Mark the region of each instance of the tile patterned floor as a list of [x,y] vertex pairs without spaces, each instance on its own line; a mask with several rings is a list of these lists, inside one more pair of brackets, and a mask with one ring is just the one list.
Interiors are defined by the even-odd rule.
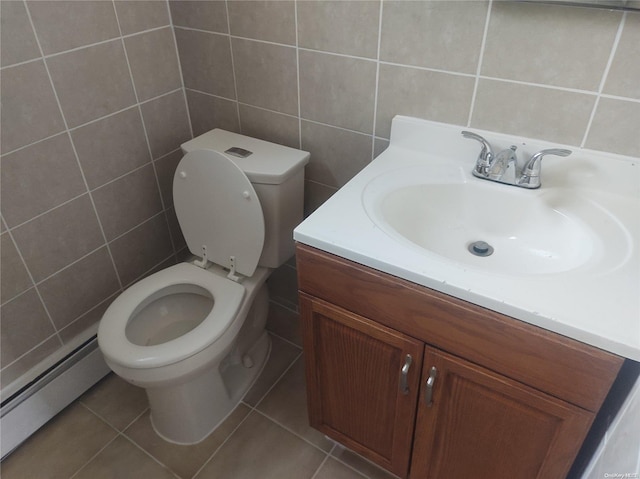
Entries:
[[389,479],[394,477],[308,427],[301,342],[290,311],[276,308],[270,318],[269,327],[272,333],[272,353],[263,372],[243,401],[213,434],[201,443],[191,446],[178,446],[163,441],[152,430],[144,392],[111,374],[95,386],[46,425],[2,462],[0,468],[2,479],[176,479]]

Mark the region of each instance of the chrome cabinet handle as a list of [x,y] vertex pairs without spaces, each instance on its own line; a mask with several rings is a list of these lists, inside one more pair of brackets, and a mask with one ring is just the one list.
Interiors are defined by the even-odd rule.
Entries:
[[409,391],[408,382],[408,375],[410,367],[412,363],[412,356],[408,353],[405,358],[405,362],[401,370],[400,391],[401,389],[402,394],[407,395]]
[[437,377],[437,371],[436,367],[431,367],[429,374],[429,377],[426,382],[425,387],[425,402],[427,407],[431,407],[433,403],[432,396],[433,398],[433,389],[436,377]]

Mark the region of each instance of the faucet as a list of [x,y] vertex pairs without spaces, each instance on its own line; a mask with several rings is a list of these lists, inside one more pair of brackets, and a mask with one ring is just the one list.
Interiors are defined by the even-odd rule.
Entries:
[[518,180],[518,186],[532,189],[537,188],[541,185],[540,179],[541,165],[542,158],[546,155],[554,155],[564,157],[569,156],[573,151],[566,149],[546,149],[540,151],[532,156],[523,168],[520,176]]
[[463,137],[480,141],[482,147],[473,170],[473,175],[479,178],[529,189],[541,187],[540,176],[542,158],[547,155],[566,156],[570,155],[573,151],[565,149],[547,149],[539,151],[532,156],[521,170],[519,170],[515,144],[495,155],[488,141],[478,134],[467,131],[461,131]]

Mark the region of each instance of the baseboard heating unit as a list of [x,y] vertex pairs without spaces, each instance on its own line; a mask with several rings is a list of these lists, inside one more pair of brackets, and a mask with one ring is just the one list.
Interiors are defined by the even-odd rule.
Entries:
[[2,459],[58,413],[107,374],[109,370],[98,347],[97,338],[93,336],[40,375],[33,381],[26,385],[2,402],[0,409],[0,446]]

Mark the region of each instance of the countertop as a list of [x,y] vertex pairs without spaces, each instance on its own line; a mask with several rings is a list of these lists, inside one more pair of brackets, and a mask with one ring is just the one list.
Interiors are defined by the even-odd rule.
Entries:
[[293,235],[296,241],[470,302],[633,360],[640,361],[640,159],[599,152],[475,129],[469,129],[482,135],[498,148],[518,144],[523,155],[552,147],[567,147],[575,152],[568,158],[545,158],[542,168],[542,188],[525,193],[538,194],[545,188],[556,188],[562,180],[583,197],[596,196],[600,205],[616,213],[616,220],[624,231],[624,252],[618,252],[612,264],[594,268],[579,268],[554,274],[504,274],[485,271],[480,267],[453,261],[403,240],[373,221],[365,206],[366,195],[371,195],[371,185],[392,183],[399,170],[420,174],[421,169],[445,165],[462,175],[462,181],[481,181],[498,188],[516,188],[472,177],[471,172],[479,150],[479,143],[462,138],[460,131],[466,128],[399,116],[393,120],[389,147],[296,228]]

